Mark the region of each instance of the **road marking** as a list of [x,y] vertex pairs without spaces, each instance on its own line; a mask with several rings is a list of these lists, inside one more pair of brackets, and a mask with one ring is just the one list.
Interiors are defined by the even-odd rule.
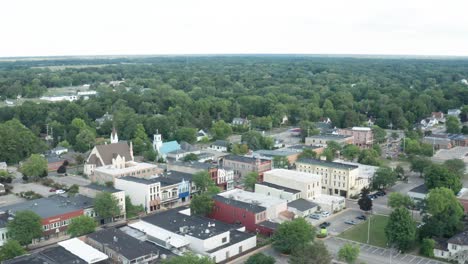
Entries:
[[420,262],[424,260],[424,259],[421,258],[416,264],[419,264]]
[[414,257],[408,262],[412,262],[416,257]]
[[377,248],[373,251],[371,252],[373,253],[381,248]]
[[384,249],[380,254],[381,256],[385,254],[386,250]]
[[400,253],[399,251],[397,254],[392,257],[396,257],[394,258],[398,257],[400,254]]

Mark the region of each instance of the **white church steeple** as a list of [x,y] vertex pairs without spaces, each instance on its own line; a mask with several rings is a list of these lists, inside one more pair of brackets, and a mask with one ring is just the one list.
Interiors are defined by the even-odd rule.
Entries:
[[116,143],[118,143],[119,142],[117,132],[114,126],[113,128],[110,139],[111,144]]
[[157,129],[156,134],[154,134],[153,143],[153,149],[159,154],[160,149],[162,146],[163,145],[162,138],[161,134],[158,133],[158,131]]

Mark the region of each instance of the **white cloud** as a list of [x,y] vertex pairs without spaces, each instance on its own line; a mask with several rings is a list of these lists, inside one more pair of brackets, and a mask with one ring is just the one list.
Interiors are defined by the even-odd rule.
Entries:
[[291,0],[287,1],[247,0],[226,1],[220,0],[135,0],[131,1],[113,0],[66,0],[16,0],[0,2],[0,56],[140,54],[276,53],[381,54],[452,55],[468,55],[468,2],[463,0],[430,1],[426,0],[371,0],[332,0],[322,1]]

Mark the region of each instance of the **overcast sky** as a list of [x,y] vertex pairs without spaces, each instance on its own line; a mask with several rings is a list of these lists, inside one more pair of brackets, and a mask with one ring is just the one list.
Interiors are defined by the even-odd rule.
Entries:
[[468,0],[462,0],[307,0],[303,1],[287,0],[283,1],[265,0],[125,0],[1,0],[0,5],[0,57],[25,56],[143,54],[186,54],[265,53],[335,54],[449,55],[468,56]]

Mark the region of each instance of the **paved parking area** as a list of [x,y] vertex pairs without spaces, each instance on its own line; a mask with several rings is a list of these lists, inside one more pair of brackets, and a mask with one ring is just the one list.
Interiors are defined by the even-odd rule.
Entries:
[[360,212],[355,210],[352,210],[346,209],[336,214],[330,216],[326,218],[322,218],[319,220],[308,218],[307,218],[309,222],[313,225],[317,227],[323,222],[330,222],[331,224],[327,229],[329,234],[332,235],[337,235],[354,226],[344,223],[345,221],[349,220],[353,220],[357,222],[358,223],[362,221],[355,218],[363,213]]
[[45,197],[47,197],[56,193],[50,192],[49,193],[50,188],[37,183],[18,183],[13,185],[12,193],[17,193],[29,191],[33,191]]
[[18,203],[26,201],[26,199],[20,197],[15,195],[16,194],[7,194],[9,195],[0,196],[0,206],[4,206]]
[[[381,264],[385,263],[402,264],[410,263],[411,264],[439,264],[446,263],[440,261],[404,253],[403,254],[394,249],[383,248],[361,243],[351,242],[360,246],[360,255],[359,259],[367,262],[365,263],[377,263]],[[325,242],[329,250],[334,254],[346,243],[350,243],[350,241],[344,240],[340,238],[332,237],[325,240]]]
[[52,179],[57,183],[63,184],[69,186],[76,184],[80,186],[84,186],[89,184],[92,182],[91,181],[83,177],[79,176],[75,176],[69,175],[71,176],[49,176],[50,179]]

